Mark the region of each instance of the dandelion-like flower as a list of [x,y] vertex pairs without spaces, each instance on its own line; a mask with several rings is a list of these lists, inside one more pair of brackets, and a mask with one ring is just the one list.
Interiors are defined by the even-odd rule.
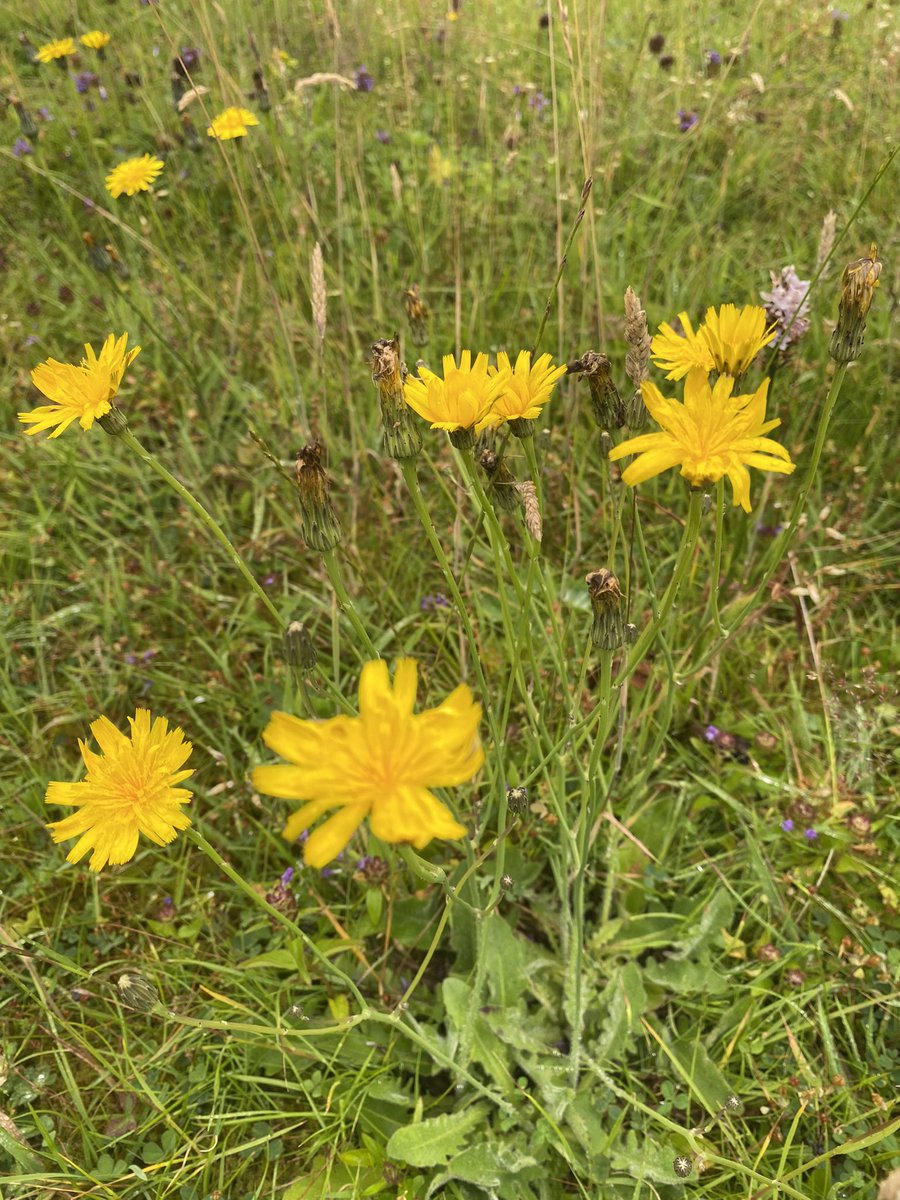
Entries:
[[78,366],[50,359],[34,368],[31,376],[33,384],[52,403],[18,415],[19,422],[33,427],[26,430],[26,434],[33,435],[52,428],[51,438],[58,437],[77,419],[83,430],[91,429],[92,423],[110,411],[125,371],[140,351],[140,346],[127,350],[127,333],[117,339],[109,333],[98,356],[89,343],[85,345],[86,356]]
[[513,432],[520,436],[528,436],[531,430],[517,423],[532,420],[540,415],[542,407],[549,401],[555,382],[566,373],[566,365],[558,366],[552,364],[551,354],[543,354],[532,364],[530,351],[520,351],[513,369],[506,352],[498,352],[496,368],[490,368],[490,374],[505,378],[504,387],[478,425],[478,429],[498,426],[505,421],[510,421]]
[[134,857],[141,832],[158,845],[166,845],[192,823],[180,807],[192,799],[189,790],[175,786],[192,775],[193,770],[181,770],[193,750],[180,728],[169,731],[167,718],[152,719],[149,710],[139,708],[129,722],[132,731],[127,737],[104,715],[91,723],[91,731],[102,753],[98,754],[89,749],[85,741],[78,740],[87,776],[80,782],[49,782],[44,803],[63,805],[77,810],[64,819],[48,824],[54,843],[79,837],[66,858],[75,864],[91,850],[90,870],[98,871],[108,864],[122,864]]
[[268,746],[288,762],[255,768],[252,777],[253,787],[268,795],[308,802],[288,819],[282,835],[293,842],[330,808],[338,810],[304,842],[305,863],[321,868],[339,854],[367,815],[374,835],[389,843],[409,843],[421,850],[435,837],[457,839],[467,832],[429,789],[456,786],[472,779],[484,760],[477,733],[482,711],[466,685],[459,685],[439,706],[414,715],[418,666],[414,659],[399,660],[392,685],[384,660],[366,662],[359,683],[359,717],[338,716],[327,720],[303,720],[282,712],[274,712],[262,736]]
[[660,332],[651,341],[651,354],[656,365],[668,371],[667,380],[679,380],[696,367],[708,372],[714,370],[736,377],[745,372],[761,349],[775,337],[774,326],[766,330],[766,311],[760,306],[746,306],[740,309],[731,303],[716,308],[708,308],[704,322],[695,333],[687,313],[679,313],[679,321],[685,333],[682,337],[667,323],[659,325]]
[[163,170],[164,162],[155,156],[145,153],[144,155],[126,160],[116,165],[106,178],[105,185],[107,190],[113,198],[118,198],[123,192],[130,197],[141,191],[147,191]]
[[37,50],[35,56],[36,60],[45,64],[75,54],[76,50],[74,41],[70,36],[43,44]]
[[696,369],[687,374],[684,403],[664,397],[652,382],[644,381],[641,386],[642,397],[651,416],[662,428],[662,432],[645,434],[624,442],[610,452],[610,459],[614,461],[631,454],[639,455],[623,472],[622,481],[633,487],[677,465],[693,489],[705,488],[727,475],[732,485],[734,503],[750,513],[750,476],[747,467],[790,474],[795,468],[786,449],[764,435],[780,424],[780,419],[765,420],[765,413],[769,381],[767,377],[753,394],[732,396],[735,380],[730,376],[722,374],[711,388],[705,370]]
[[249,127],[258,126],[259,121],[253,112],[245,108],[231,106],[215,117],[207,130],[207,135],[218,140],[228,140],[246,136]]
[[81,36],[80,40],[81,44],[87,48],[97,50],[103,50],[109,43],[112,37],[109,33],[98,30],[93,30]]
[[445,355],[442,360],[443,378],[422,365],[418,370],[418,377],[409,377],[404,383],[404,397],[406,404],[420,416],[431,423],[431,428],[446,430],[450,432],[479,430],[489,423],[487,417],[508,379],[508,372],[492,373],[486,353],[478,353],[473,364],[471,351],[463,350],[458,367],[454,355]]

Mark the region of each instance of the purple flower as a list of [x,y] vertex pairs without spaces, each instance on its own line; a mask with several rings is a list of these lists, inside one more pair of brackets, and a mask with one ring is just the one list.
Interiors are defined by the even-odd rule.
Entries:
[[27,140],[20,137],[15,140],[12,146],[12,154],[17,158],[34,154],[33,148]]
[[288,867],[282,874],[280,882],[282,887],[287,887],[290,883],[294,874],[294,867]]
[[528,104],[535,112],[539,117],[547,106],[549,102],[545,96],[541,91],[537,91],[534,95],[529,98]]
[[808,828],[804,830],[804,836],[807,840],[812,841],[817,839],[818,835],[817,831],[813,828]]
[[374,80],[363,64],[356,71],[354,75],[355,86],[357,91],[364,92],[371,92],[374,86]]
[[387,143],[390,139],[390,134],[387,130],[378,129],[375,134],[376,140],[382,144]]
[[785,818],[781,823],[781,829],[785,832],[792,832],[794,828],[794,821],[790,818]]
[[708,49],[705,51],[707,64],[713,67],[720,67],[722,62],[722,57],[720,53],[713,49]]
[[199,49],[191,47],[183,47],[180,52],[180,60],[184,67],[189,70],[195,68],[199,65],[200,57],[200,53]]
[[431,611],[437,608],[445,607],[450,608],[450,602],[444,594],[439,593],[425,595],[420,602],[420,609],[425,612]]
[[99,78],[95,73],[88,71],[77,73],[73,78],[77,94],[86,94],[92,87],[99,85]]
[[26,337],[25,342],[24,341],[25,346],[30,346],[36,344],[39,340],[39,335],[31,334]]
[[277,581],[277,575],[270,573],[265,576],[262,581],[264,586],[269,587],[273,586]]
[[846,21],[849,17],[849,13],[836,8],[831,10],[831,17],[833,21],[840,22]]
[[322,878],[327,878],[331,877],[334,873],[333,868],[326,866],[321,869],[320,873]]
[[512,92],[513,96],[517,97],[522,94],[524,89],[520,85],[516,84],[513,88]]
[[125,655],[124,660],[128,665],[135,665],[137,661],[137,657],[134,653],[129,653]]
[[38,109],[38,115],[43,121],[48,122],[54,119],[50,111],[46,106],[43,106]]
[[689,112],[683,108],[678,111],[679,128],[682,133],[687,132],[697,124],[698,120],[698,114],[694,111]]
[[781,350],[786,350],[804,334],[810,326],[808,293],[810,282],[799,279],[792,264],[778,272],[770,272],[772,291],[761,291],[760,296],[765,301],[767,324],[774,323],[778,329],[773,344]]
[[711,724],[706,727],[704,734],[704,738],[709,742],[714,742],[719,735],[719,729],[714,725]]

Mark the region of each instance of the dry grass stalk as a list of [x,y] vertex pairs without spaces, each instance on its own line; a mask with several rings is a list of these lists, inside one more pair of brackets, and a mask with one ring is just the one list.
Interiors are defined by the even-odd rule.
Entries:
[[311,276],[312,310],[314,324],[317,332],[321,349],[324,340],[326,328],[326,290],[323,255],[320,244],[316,242],[311,257]]
[[526,526],[534,539],[539,542],[542,540],[542,520],[535,486],[533,482],[529,480],[515,485],[522,499],[524,507],[524,517]]
[[824,219],[821,230],[816,262],[816,274],[820,270],[830,254],[835,240],[836,214],[833,210],[829,210]]

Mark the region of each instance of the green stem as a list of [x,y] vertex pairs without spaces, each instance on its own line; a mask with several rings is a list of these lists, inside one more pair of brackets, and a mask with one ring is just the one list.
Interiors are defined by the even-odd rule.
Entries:
[[574,221],[564,248],[555,279],[548,294],[544,310],[530,354],[532,365],[543,335],[547,320],[551,311],[554,298],[566,267],[568,255],[574,241],[575,236],[585,215],[585,206],[593,184],[593,180],[590,176],[583,185],[581,196],[581,205]]
[[729,622],[730,630],[714,644],[700,659],[679,675],[681,680],[701,669],[718,654],[740,629],[745,619],[756,607],[779,564],[791,548],[798,525],[819,466],[831,417],[842,387],[848,364],[841,364],[836,368],[820,418],[812,454],[801,489],[795,498],[788,525],[775,540],[764,562],[763,576],[751,596],[741,602],[739,610]]
[[157,458],[140,443],[128,428],[115,435],[142,459],[156,474],[160,476],[195,513],[208,530],[223,547],[232,563],[242,575],[252,590],[268,610],[280,629],[284,629],[286,622],[252,573],[224,531],[198,499],[167,470]]
[[724,493],[724,479],[720,479],[716,485],[715,501],[716,507],[714,553],[713,569],[710,590],[711,609],[715,628],[720,637],[727,637],[727,630],[722,626],[719,609],[719,597],[723,539],[725,498]]
[[366,1001],[353,980],[331,961],[302,929],[272,905],[243,878],[204,837],[195,826],[185,831],[185,836],[195,844],[249,899],[285,928],[295,938],[300,940],[311,955],[315,958],[328,974],[351,992],[361,1009],[366,1009]]
[[368,654],[373,658],[380,658],[379,653],[372,642],[359,615],[354,603],[343,582],[340,568],[334,548],[322,554],[322,558],[342,611],[346,614],[357,636]]

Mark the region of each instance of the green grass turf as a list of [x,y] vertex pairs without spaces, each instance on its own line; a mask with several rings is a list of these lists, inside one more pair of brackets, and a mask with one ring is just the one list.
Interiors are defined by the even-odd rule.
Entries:
[[[0,157],[0,360],[7,406],[0,447],[2,493],[0,955],[0,1196],[145,1198],[554,1197],[869,1198],[900,1157],[895,1106],[898,948],[895,767],[896,407],[896,165],[887,169],[898,36],[890,4],[849,2],[845,21],[815,3],[480,4],[464,0],[454,21],[440,3],[305,1],[42,4],[0,11],[0,74],[31,123],[7,105]],[[474,669],[457,614],[420,601],[447,589],[395,464],[382,453],[377,398],[367,363],[371,343],[401,329],[406,360],[531,346],[588,174],[595,181],[541,344],[563,362],[591,348],[607,352],[623,392],[622,292],[634,286],[654,326],[722,302],[751,303],[785,264],[812,278],[822,220],[833,209],[841,242],[811,296],[811,329],[775,375],[769,407],[799,468],[790,479],[753,473],[753,514],[725,513],[722,614],[760,578],[760,563],[800,487],[833,367],[828,358],[842,266],[877,241],[886,264],[860,359],[849,368],[792,556],[724,651],[694,670],[713,643],[711,517],[666,635],[629,685],[625,719],[601,749],[615,822],[599,816],[583,873],[568,838],[590,745],[578,739],[600,683],[584,574],[613,566],[639,626],[672,574],[688,492],[674,471],[640,489],[648,571],[632,538],[632,494],[608,472],[583,383],[563,379],[539,424],[547,593],[534,582],[522,525],[504,517],[517,575],[535,589],[524,617],[441,433],[427,431],[417,473],[438,533],[461,581],[501,734],[478,781],[446,794],[474,839],[427,849],[459,889],[450,897],[393,857],[386,882],[367,882],[355,863],[378,848],[362,830],[329,875],[308,869],[280,833],[289,805],[253,793],[248,769],[271,758],[259,737],[273,707],[303,708],[275,627],[205,529],[163,483],[101,429],[29,440],[14,415],[38,402],[27,372],[46,357],[77,361],[82,343],[125,331],[143,348],[121,391],[132,429],[219,519],[283,616],[309,624],[320,658],[307,683],[319,717],[355,701],[362,652],[317,555],[302,544],[294,496],[247,433],[251,425],[286,464],[313,434],[327,445],[346,584],[380,654],[421,660],[420,707],[436,703]],[[261,895],[292,865],[298,936],[279,926],[185,837],[95,876],[49,841],[46,782],[77,777],[77,740],[101,712],[122,726],[138,704],[170,717],[195,744],[192,817],[221,855]],[[104,58],[35,66],[28,46],[98,27],[113,34]],[[118,160],[148,152],[166,160],[152,193],[111,200],[102,181]],[[193,82],[210,90],[177,115],[170,92],[171,59],[184,46],[201,50]],[[218,144],[204,134],[212,114],[243,103],[260,117],[247,138]],[[121,1004],[116,978],[137,971],[154,982],[166,1012],[139,1014]],[[312,318],[310,258],[317,241],[325,259],[327,330],[321,346]],[[511,783],[527,783],[530,801],[497,847],[498,797]],[[402,295],[416,284],[431,311],[426,344],[412,341]],[[310,942],[358,985],[370,1015],[318,965]],[[350,79],[365,64],[372,91],[309,79],[318,71]],[[584,1005],[580,1074],[569,1073],[576,1004]],[[105,91],[75,92],[76,72],[94,71]],[[674,63],[665,70],[646,45],[659,32]],[[490,907],[499,853],[510,882]],[[679,132],[678,109],[698,114],[695,128]],[[529,467],[513,442],[511,465],[523,480]],[[706,740],[707,725],[742,741]],[[258,62],[270,107],[253,87]],[[11,153],[23,131],[32,153]]]

